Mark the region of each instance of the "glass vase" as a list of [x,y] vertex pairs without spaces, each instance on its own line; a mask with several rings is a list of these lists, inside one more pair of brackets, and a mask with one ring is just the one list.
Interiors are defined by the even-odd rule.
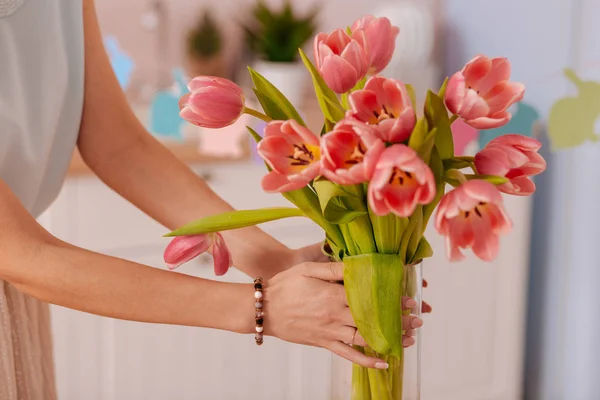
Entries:
[[[379,354],[367,348],[354,346],[360,351],[370,356],[378,357],[386,361],[390,365],[387,370],[368,369],[351,363],[337,356],[332,355],[331,400],[420,400],[420,353],[421,339],[419,328],[413,336],[417,343],[405,349],[400,356]],[[403,313],[420,317],[422,300],[422,263],[418,263],[401,267],[404,271],[400,289],[402,296],[407,296],[415,299],[417,306],[411,310]]]

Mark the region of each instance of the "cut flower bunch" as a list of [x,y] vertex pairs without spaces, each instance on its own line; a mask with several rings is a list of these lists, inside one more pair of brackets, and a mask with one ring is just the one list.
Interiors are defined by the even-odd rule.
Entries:
[[476,129],[489,129],[505,125],[510,119],[509,107],[523,98],[525,87],[510,80],[511,67],[507,59],[478,55],[443,83],[438,92],[428,91],[421,118],[417,116],[414,91],[411,85],[379,75],[391,60],[398,31],[388,19],[366,16],[347,28],[319,34],[314,38],[314,64],[301,49],[300,55],[312,79],[324,121],[320,133],[309,130],[296,109],[272,84],[250,68],[254,94],[262,107],[262,112],[247,107],[242,89],[232,82],[217,77],[196,77],[189,84],[190,93],[181,99],[183,119],[202,127],[219,128],[233,124],[244,112],[268,122],[263,132],[249,131],[256,141],[258,154],[264,159],[268,170],[261,183],[264,191],[281,193],[295,207],[237,211],[197,220],[167,235],[175,237],[164,252],[169,267],[175,267],[212,248],[216,275],[223,275],[233,263],[220,232],[289,217],[309,217],[325,231],[324,250],[331,258],[345,263],[344,284],[350,308],[360,333],[368,345],[360,351],[385,358],[389,364],[388,370],[369,370],[354,365],[352,387],[353,399],[403,399],[403,336],[401,300],[403,296],[414,297],[418,283],[412,266],[433,255],[433,250],[423,234],[432,216],[437,231],[446,238],[447,256],[453,261],[462,260],[465,248],[484,261],[492,261],[499,252],[499,236],[511,230],[511,222],[504,209],[502,193],[522,196],[532,194],[536,189],[531,177],[544,171],[546,163],[538,153],[541,145],[537,140],[516,134],[504,135],[493,140],[474,157],[455,157],[451,125],[458,118]]

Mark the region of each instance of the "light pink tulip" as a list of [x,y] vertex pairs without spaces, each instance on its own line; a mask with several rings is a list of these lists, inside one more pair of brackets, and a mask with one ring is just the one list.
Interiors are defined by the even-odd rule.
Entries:
[[234,83],[226,79],[217,77],[201,76],[190,81],[188,88],[191,93],[185,95],[180,99],[179,104],[181,109],[180,116],[189,122],[202,127],[209,128],[222,128],[232,124],[244,113],[244,95],[242,89]]
[[475,159],[475,163],[477,170],[480,174],[501,176],[509,179],[509,182],[499,186],[498,189],[504,193],[516,195],[527,196],[535,192],[536,187],[533,181],[529,177],[542,173],[546,168],[546,161],[538,152],[542,145],[537,139],[515,134],[507,134],[498,137],[489,142],[483,150],[476,154]]
[[212,253],[214,261],[214,271],[215,275],[220,276],[225,274],[232,264],[231,255],[221,234],[219,233],[206,234],[176,237],[169,243],[164,252],[164,259],[170,270],[174,270],[181,265],[188,262],[209,250],[212,246]]
[[402,144],[396,144],[384,150],[378,161],[371,181],[368,188],[368,201],[371,208],[376,215],[383,216],[391,212],[400,217],[407,217],[411,215],[418,204],[428,204],[434,199],[436,192],[436,186],[435,179],[431,170],[414,150]]
[[332,131],[321,137],[322,164],[323,175],[333,182],[344,185],[350,185],[370,181],[378,160],[385,147],[384,143],[379,139],[373,128],[358,121],[344,120],[338,123]]
[[448,257],[452,261],[461,261],[464,257],[460,249],[472,248],[473,252],[481,259],[485,261],[491,261],[497,256],[499,249],[499,235],[511,231],[512,224],[505,211],[501,194],[493,184],[482,180],[470,180],[445,195],[439,204],[436,216],[435,225],[438,232],[446,237],[446,245]]
[[464,119],[467,124],[476,129],[493,129],[504,125],[510,120],[511,115],[507,110],[511,105],[521,100],[524,96],[525,88],[523,84],[509,81],[511,72],[510,62],[505,58],[497,58],[491,59],[482,55],[478,55],[468,63],[463,69],[452,76],[448,83],[445,95],[445,102],[450,112]]
[[390,20],[385,17],[377,18],[371,15],[368,15],[354,22],[351,29],[354,32],[360,29],[364,30],[367,40],[367,44],[365,48],[370,62],[368,74],[373,75],[379,73],[384,70],[389,63],[395,50],[396,38],[401,30],[397,26],[392,26]]
[[369,60],[365,51],[366,37],[364,30],[358,30],[350,36],[343,29],[338,29],[330,34],[321,33],[316,36],[314,42],[314,54],[316,66],[328,86],[336,93],[343,93],[347,92],[351,89],[366,75],[369,65]]
[[257,152],[272,169],[262,180],[263,191],[271,192],[286,192],[302,188],[319,175],[321,170],[319,139],[308,129],[293,120],[287,121],[273,121],[266,125],[264,137],[257,146]]
[[368,80],[364,89],[353,92],[349,97],[350,109],[347,116],[365,123],[377,126],[381,139],[387,142],[398,143],[406,141],[410,136],[416,122],[416,118],[412,103],[406,87],[401,81],[375,76]]

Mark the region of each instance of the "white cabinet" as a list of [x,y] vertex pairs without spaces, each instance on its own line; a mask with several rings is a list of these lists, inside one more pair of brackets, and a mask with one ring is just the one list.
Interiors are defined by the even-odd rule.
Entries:
[[[94,316],[53,306],[53,321],[58,387],[61,400],[123,400],[194,399],[329,400],[331,357],[325,350],[292,345],[268,337],[261,349],[254,345],[252,337],[196,328],[136,323]],[[426,299],[432,303],[435,312],[426,318],[423,340],[423,399],[430,400],[515,400],[519,398],[528,246],[528,202],[523,199],[507,199],[509,212],[516,222],[514,232],[503,241],[503,254],[490,266],[471,258],[466,263],[451,265],[444,259],[442,238],[432,233],[431,240],[438,253],[424,268],[431,285],[425,292]],[[43,225],[60,238],[83,247],[143,263],[153,267],[163,268],[162,252],[168,241],[160,236],[166,231],[93,177],[70,178],[56,203],[39,219]],[[265,168],[258,165],[236,164],[200,167],[199,174],[210,173],[212,188],[235,207],[254,208],[287,204],[281,196],[264,194],[258,185]],[[320,241],[323,233],[308,220],[292,219],[264,225],[264,229],[293,248]],[[178,272],[214,279],[210,259],[202,258],[183,267]],[[250,279],[233,269],[223,279],[241,281]]]

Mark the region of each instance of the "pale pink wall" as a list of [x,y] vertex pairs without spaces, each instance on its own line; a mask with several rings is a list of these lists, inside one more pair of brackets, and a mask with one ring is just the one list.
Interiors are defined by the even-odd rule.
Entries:
[[[140,81],[156,80],[158,68],[168,72],[174,66],[181,66],[184,59],[184,42],[185,34],[195,22],[203,7],[210,7],[222,22],[226,37],[226,55],[231,62],[239,53],[242,42],[237,20],[244,18],[244,12],[255,0],[163,0],[168,15],[167,22],[168,54],[160,64],[157,58],[157,34],[146,30],[141,23],[143,15],[151,9],[153,0],[96,0],[96,5],[103,33],[117,36],[121,46],[136,62],[136,71],[133,80]],[[322,0],[322,13],[320,18],[321,30],[327,30],[347,25],[357,18],[368,13],[385,0]],[[315,0],[293,0],[299,11],[309,9]],[[265,0],[272,5],[282,4],[282,0]]]

